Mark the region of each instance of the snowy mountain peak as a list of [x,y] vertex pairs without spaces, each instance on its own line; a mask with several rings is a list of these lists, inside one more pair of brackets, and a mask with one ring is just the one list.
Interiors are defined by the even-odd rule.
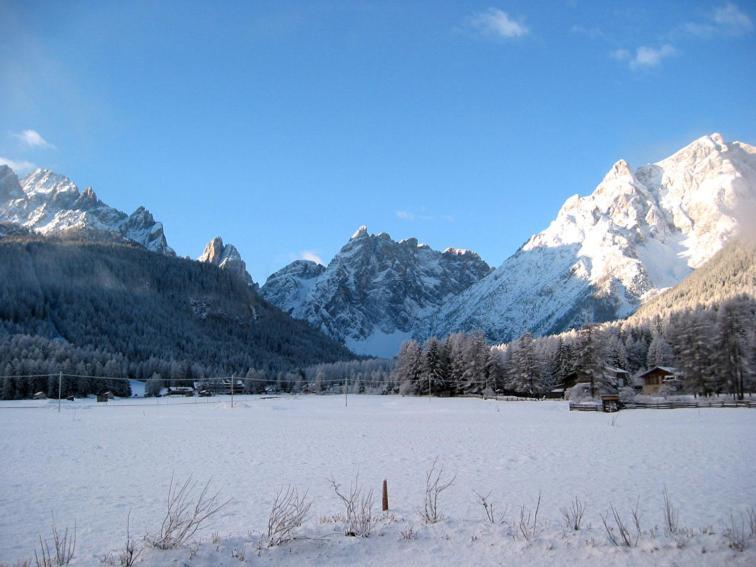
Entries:
[[530,238],[523,247],[490,275],[469,288],[435,313],[425,334],[441,336],[459,330],[483,329],[491,340],[506,341],[521,335],[526,330],[539,334],[555,332],[591,321],[604,321],[629,315],[646,299],[679,282],[692,270],[713,256],[737,230],[744,210],[756,210],[756,149],[746,143],[726,143],[721,135],[715,133],[700,138],[665,159],[633,171],[624,160],[616,161],[591,195],[568,198],[556,217],[546,229]]
[[455,254],[438,252],[412,238],[396,243],[387,233],[370,234],[362,226],[325,268],[311,262],[296,261],[270,276],[261,290],[265,298],[296,318],[304,319],[327,334],[344,342],[355,352],[383,356],[394,356],[400,343],[411,336],[417,321],[423,319],[445,302],[490,272],[490,267],[474,253]]
[[224,245],[222,238],[220,236],[216,236],[208,242],[204,249],[202,254],[198,259],[198,261],[212,264],[224,270],[234,273],[242,278],[250,285],[254,285],[253,281],[246,269],[246,265],[236,247],[230,244]]
[[350,239],[353,240],[368,235],[368,230],[366,226],[367,225],[361,225],[352,235]]
[[25,193],[30,196],[38,193],[47,194],[62,193],[66,192],[79,194],[79,190],[73,181],[66,177],[55,173],[48,169],[38,168],[33,171],[26,177],[22,180],[22,188]]
[[173,251],[167,244],[162,226],[144,207],[140,207],[130,216],[103,203],[90,186],[81,192],[72,180],[47,169],[36,169],[19,182],[15,175],[6,168],[0,170],[0,221],[13,223],[43,235],[112,238],[136,243],[151,251],[174,256]]

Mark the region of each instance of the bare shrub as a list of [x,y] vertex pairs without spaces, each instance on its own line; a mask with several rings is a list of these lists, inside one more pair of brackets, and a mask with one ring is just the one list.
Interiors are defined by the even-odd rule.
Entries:
[[52,550],[48,541],[39,536],[39,553],[35,549],[34,554],[35,563],[36,567],[51,567],[56,566],[60,567],[69,565],[75,554],[76,540],[76,528],[75,524],[72,534],[67,527],[62,534],[58,531],[53,519],[53,524],[51,529],[52,535]]
[[402,540],[406,541],[410,541],[416,539],[416,533],[413,526],[409,525],[406,529],[402,530],[400,533]]
[[119,554],[118,558],[120,567],[133,567],[136,563],[141,555],[142,551],[142,547],[138,547],[136,541],[130,536],[130,510],[127,516],[126,539],[124,549]]
[[328,479],[336,495],[342,502],[344,506],[345,535],[356,537],[368,537],[376,523],[377,519],[373,514],[373,489],[364,493],[359,481],[359,474],[357,474],[354,481],[350,485],[349,490],[345,493],[341,491],[340,485],[333,479]]
[[301,526],[310,510],[312,502],[307,500],[307,492],[300,496],[295,488],[289,486],[280,489],[277,493],[269,515],[266,542],[267,547],[274,547],[294,539],[294,531]]
[[667,536],[671,536],[677,533],[679,529],[679,510],[673,505],[666,486],[663,491],[663,502],[664,528]]
[[729,547],[737,551],[743,551],[749,546],[749,540],[756,535],[756,511],[752,508],[744,512],[740,512],[737,516],[731,513],[728,522],[723,531],[723,534],[728,543]]
[[540,490],[539,492],[536,507],[532,513],[525,505],[521,505],[519,519],[517,527],[520,534],[528,541],[536,537],[539,531],[538,518],[542,496]]
[[425,522],[430,524],[438,522],[441,518],[438,506],[438,501],[440,494],[452,486],[456,478],[456,475],[447,481],[444,477],[444,471],[443,466],[438,466],[438,458],[436,458],[426,476],[426,480],[424,508],[421,514]]
[[483,508],[483,512],[486,516],[486,520],[492,524],[501,524],[505,523],[504,518],[504,513],[498,515],[494,510],[494,503],[490,500],[491,494],[490,492],[484,496],[477,492],[473,491],[478,500],[478,504]]
[[484,496],[475,491],[473,492],[477,498],[478,503],[482,506],[486,518],[489,523],[497,523],[497,521],[494,510],[494,504],[489,500],[490,492]]
[[567,508],[560,509],[566,526],[575,531],[580,531],[585,510],[585,506],[581,500],[576,496]]
[[191,476],[181,485],[174,482],[174,478],[172,475],[167,498],[167,509],[159,533],[148,537],[149,543],[154,547],[160,549],[172,549],[184,545],[198,530],[206,521],[230,503],[230,499],[223,501],[219,499],[221,491],[209,494],[211,480],[207,482],[197,496],[193,499],[192,494],[197,486]]
[[635,547],[639,540],[641,534],[640,519],[637,502],[635,507],[631,512],[632,517],[635,529],[635,534],[632,533],[631,528],[622,518],[617,509],[612,505],[610,505],[610,512],[601,515],[602,521],[608,536],[609,541],[615,546],[630,547]]

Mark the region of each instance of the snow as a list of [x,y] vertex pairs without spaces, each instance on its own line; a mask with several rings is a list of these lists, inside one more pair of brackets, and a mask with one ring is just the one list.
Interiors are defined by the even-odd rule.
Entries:
[[[722,521],[756,503],[753,457],[756,452],[756,412],[746,409],[630,410],[615,414],[569,412],[565,402],[503,402],[492,400],[350,396],[346,408],[342,396],[267,397],[237,396],[233,409],[228,398],[197,399],[127,399],[98,404],[92,400],[65,402],[59,415],[55,401],[0,402],[0,507],[0,563],[30,557],[40,535],[47,535],[53,513],[58,527],[77,525],[77,565],[96,565],[107,551],[117,552],[124,539],[127,513],[131,512],[131,533],[138,537],[159,527],[171,474],[182,480],[191,474],[199,483],[210,479],[233,502],[197,534],[199,546],[173,551],[146,550],[144,565],[240,565],[231,553],[244,554],[248,563],[291,565],[477,564],[557,565],[561,564],[754,565],[756,541],[742,554],[728,548],[722,536]],[[391,510],[368,539],[343,537],[340,524],[321,520],[341,511],[326,478],[348,484],[358,471],[363,484],[379,493],[381,480],[388,479]],[[277,487],[290,483],[308,492],[314,506],[298,540],[273,550],[255,550]],[[609,545],[599,516],[613,503],[626,515],[637,500],[646,532],[658,526],[656,537],[646,533],[637,548],[626,550]],[[531,543],[512,535],[507,526],[487,524],[472,491],[487,495],[512,522],[523,504],[532,509],[541,490],[542,532]],[[456,481],[439,499],[443,521],[428,527],[420,519],[425,473],[435,458]],[[663,535],[661,497],[665,486],[679,509],[681,524],[695,533],[671,539]],[[560,527],[560,510],[576,495],[586,502],[585,528],[575,534]],[[413,525],[417,538],[405,541],[399,534]],[[221,541],[210,543],[211,533],[218,532]],[[698,532],[711,525],[713,535]]]
[[[629,315],[645,300],[674,285],[713,256],[738,229],[742,212],[756,207],[756,148],[739,142],[724,143],[719,133],[698,139],[664,160],[632,170],[624,160],[617,161],[590,195],[569,197],[547,229],[532,237],[497,269],[442,306],[425,324],[424,336],[442,336],[460,330],[482,329],[493,340],[508,341],[528,330],[539,335],[578,326],[593,318],[591,299],[594,305],[603,300],[617,319]],[[533,273],[541,276],[534,286]]]

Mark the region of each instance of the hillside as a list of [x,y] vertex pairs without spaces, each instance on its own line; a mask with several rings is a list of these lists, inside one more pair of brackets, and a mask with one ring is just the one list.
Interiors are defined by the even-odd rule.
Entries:
[[756,207],[756,147],[740,142],[728,142],[715,133],[700,138],[663,160],[633,169],[623,160],[617,161],[590,195],[570,197],[547,228],[532,237],[497,269],[442,306],[431,318],[422,336],[443,336],[456,331],[483,330],[489,340],[507,342],[528,331],[538,335],[556,333],[588,323],[609,321],[629,316],[661,290],[675,285],[717,253],[733,234],[754,221],[743,213]]
[[0,374],[58,371],[89,373],[110,362],[110,374],[147,378],[157,371],[167,378],[190,375],[225,375],[245,372],[250,368],[269,370],[287,369],[309,364],[354,358],[345,348],[303,322],[295,321],[262,299],[242,278],[209,264],[152,253],[138,246],[101,242],[50,241],[39,238],[10,237],[0,240]]
[[703,306],[717,305],[737,295],[745,294],[756,298],[756,243],[746,242],[742,239],[734,238],[707,262],[692,273],[679,284],[644,303],[629,319],[632,323],[659,317],[665,318],[673,313]]

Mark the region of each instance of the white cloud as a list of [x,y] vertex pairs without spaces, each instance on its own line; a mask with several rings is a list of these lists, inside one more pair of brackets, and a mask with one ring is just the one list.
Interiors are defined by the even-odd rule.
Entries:
[[732,2],[728,2],[714,10],[706,21],[694,22],[686,22],[674,30],[672,34],[692,36],[702,39],[708,39],[725,36],[740,36],[750,33],[754,27],[751,17]]
[[38,148],[36,147],[53,149],[56,147],[46,140],[36,131],[32,129],[28,129],[13,135],[25,145],[32,148]]
[[397,210],[395,214],[396,214],[396,217],[400,220],[405,220],[410,221],[415,219],[415,215],[411,212],[406,210]]
[[321,265],[325,265],[322,259],[315,251],[309,250],[304,250],[299,253],[298,258],[301,259],[315,262]]
[[488,10],[475,14],[468,19],[468,26],[475,30],[482,35],[510,39],[522,37],[529,34],[530,30],[524,23],[514,20],[505,12],[497,8],[489,8]]
[[677,55],[679,52],[673,45],[666,44],[658,47],[641,46],[637,47],[634,53],[626,49],[618,49],[612,52],[611,57],[619,61],[627,62],[631,69],[637,70],[640,69],[647,69],[659,66],[663,60]]
[[34,169],[35,165],[33,163],[26,161],[17,161],[7,158],[0,156],[0,165],[6,165],[12,169],[15,173],[20,174],[30,170]]
[[753,25],[751,18],[734,4],[729,2],[715,10],[713,18],[714,22],[724,30],[733,35],[741,35],[752,31]]

